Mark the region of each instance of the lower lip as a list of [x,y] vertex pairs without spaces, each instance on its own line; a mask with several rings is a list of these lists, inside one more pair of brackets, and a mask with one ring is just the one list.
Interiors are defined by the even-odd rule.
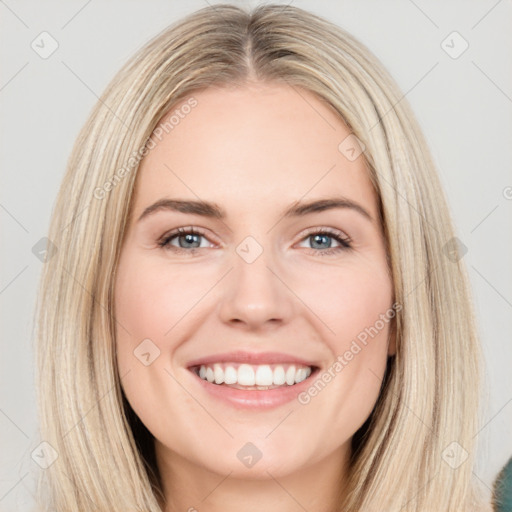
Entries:
[[242,390],[223,385],[214,384],[202,379],[192,371],[190,371],[195,380],[209,393],[215,398],[238,408],[255,409],[270,409],[288,403],[296,398],[299,394],[310,386],[312,382],[312,378],[318,373],[319,369],[315,368],[307,379],[291,386],[287,385],[278,388],[267,390]]

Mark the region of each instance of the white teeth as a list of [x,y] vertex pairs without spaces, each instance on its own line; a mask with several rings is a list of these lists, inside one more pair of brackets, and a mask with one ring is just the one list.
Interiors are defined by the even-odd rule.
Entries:
[[233,384],[237,383],[238,379],[237,370],[231,366],[227,366],[224,373],[224,380],[225,384]]
[[301,382],[306,379],[307,375],[306,373],[306,369],[301,368],[297,370],[295,377],[295,383],[297,383]]
[[291,365],[286,372],[285,378],[288,385],[293,385],[295,382],[295,366]]
[[277,366],[274,370],[273,384],[276,385],[283,385],[286,381],[284,368],[281,366]]
[[265,387],[286,385],[290,386],[303,381],[311,374],[312,368],[307,366],[285,365],[259,365],[220,363],[215,363],[212,365],[201,365],[198,374],[200,378],[209,382],[219,385],[223,384],[228,385],[255,387],[253,386]]
[[258,366],[255,377],[255,384],[263,386],[269,386],[273,385],[273,372],[269,365],[262,365]]
[[238,384],[248,386],[255,386],[255,374],[253,369],[250,365],[246,364],[241,364],[238,369]]
[[224,372],[219,364],[214,364],[214,375],[215,383],[218,384],[222,384],[224,381]]

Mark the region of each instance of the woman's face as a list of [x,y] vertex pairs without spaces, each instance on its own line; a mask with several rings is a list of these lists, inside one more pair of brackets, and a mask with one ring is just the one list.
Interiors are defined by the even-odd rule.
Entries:
[[[116,281],[117,358],[124,391],[133,409],[155,438],[159,465],[170,471],[185,464],[196,469],[256,479],[288,475],[318,464],[338,466],[347,459],[351,437],[369,416],[376,402],[392,344],[388,346],[391,326],[393,294],[376,200],[359,147],[337,115],[310,92],[282,85],[259,84],[236,89],[212,88],[193,95],[172,110],[174,118],[152,138],[156,143],[141,163],[130,224],[124,241]],[[260,389],[248,388],[258,378]]]

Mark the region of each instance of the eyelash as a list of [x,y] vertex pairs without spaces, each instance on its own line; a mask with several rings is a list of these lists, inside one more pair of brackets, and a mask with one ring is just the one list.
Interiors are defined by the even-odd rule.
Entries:
[[[301,239],[302,241],[314,235],[326,235],[330,238],[332,238],[338,242],[340,246],[321,250],[310,248],[316,255],[327,256],[332,255],[352,248],[351,241],[348,237],[341,235],[338,231],[327,228],[310,229]],[[192,227],[187,228],[179,228],[168,234],[163,235],[158,242],[158,246],[163,249],[167,249],[179,254],[182,253],[186,253],[192,255],[196,254],[198,250],[203,249],[199,247],[188,249],[173,246],[169,245],[171,241],[178,236],[189,235],[199,235],[205,238],[207,238],[203,232]]]

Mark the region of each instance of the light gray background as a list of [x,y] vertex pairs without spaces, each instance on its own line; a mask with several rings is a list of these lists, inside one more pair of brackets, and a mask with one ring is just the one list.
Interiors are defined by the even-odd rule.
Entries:
[[[512,50],[512,2],[507,0],[451,1],[327,1],[295,0],[291,4],[316,12],[352,32],[378,56],[398,82],[417,115],[427,137],[449,199],[460,238],[469,250],[464,258],[471,278],[486,358],[488,389],[477,475],[488,487],[512,452],[512,342],[512,172]],[[207,5],[206,0],[182,1],[28,1],[0,0],[0,38],[1,166],[0,211],[2,256],[0,268],[0,308],[2,332],[0,358],[0,510],[28,510],[37,468],[29,455],[38,444],[33,375],[32,329],[35,292],[42,264],[31,251],[35,243],[46,234],[52,207],[73,142],[94,103],[115,72],[147,40],[179,17]],[[30,46],[42,31],[48,31],[60,46],[48,59],[42,59]],[[440,44],[455,30],[469,43],[469,48],[455,60],[446,53]],[[444,44],[462,48],[452,37]],[[232,2],[252,6],[258,2]]]

